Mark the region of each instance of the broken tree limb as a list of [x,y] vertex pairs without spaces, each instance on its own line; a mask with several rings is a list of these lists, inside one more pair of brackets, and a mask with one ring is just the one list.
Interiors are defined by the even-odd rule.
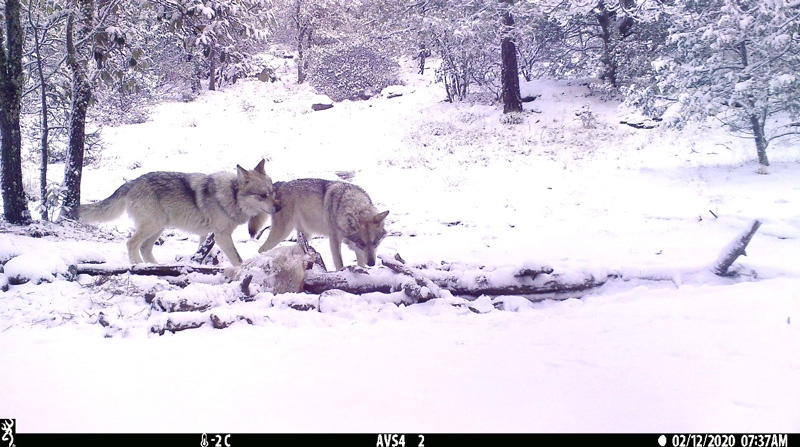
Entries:
[[713,272],[719,276],[731,276],[729,269],[739,256],[746,255],[745,249],[759,228],[761,224],[760,220],[755,220],[751,225],[750,229],[731,242],[722,252],[713,268]]
[[210,233],[205,240],[201,242],[197,252],[191,256],[190,261],[193,263],[202,264],[205,259],[208,255],[215,244],[215,237],[213,233]]
[[645,129],[647,130],[652,129],[657,127],[657,124],[650,124],[643,122],[636,122],[620,121],[620,124],[627,125],[636,129]]
[[401,262],[399,255],[394,258],[387,256],[380,256],[382,264],[396,273],[411,278],[402,284],[402,289],[409,297],[413,298],[418,302],[424,302],[434,298],[441,298],[441,289],[429,279],[421,275]]
[[304,233],[302,232],[297,232],[298,243],[302,248],[305,253],[311,258],[313,264],[319,267],[323,271],[327,271],[327,269],[321,255],[310,245]]

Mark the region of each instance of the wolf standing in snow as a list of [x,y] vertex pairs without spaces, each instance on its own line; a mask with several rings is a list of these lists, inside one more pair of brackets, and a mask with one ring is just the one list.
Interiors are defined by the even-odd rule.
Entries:
[[175,228],[201,235],[201,244],[209,233],[214,233],[216,241],[233,266],[241,265],[242,260],[233,243],[232,236],[234,229],[260,213],[272,214],[280,210],[272,181],[265,171],[263,159],[252,172],[237,165],[237,174],[223,172],[212,174],[169,172],[152,172],[125,183],[108,198],[96,203],[80,205],[77,210],[78,219],[90,222],[103,222],[113,220],[126,211],[136,225],[135,232],[126,244],[131,264],[145,262],[156,263],[152,253],[153,246],[165,228]]
[[[281,205],[281,210],[272,216],[272,226],[266,240],[258,252],[264,252],[273,248],[286,238],[294,228],[306,235],[319,234],[329,237],[331,251],[336,270],[343,269],[341,243],[348,245],[356,254],[358,265],[363,267],[375,265],[377,247],[385,236],[384,221],[389,211],[378,212],[366,192],[358,186],[343,182],[318,179],[299,179],[291,181],[275,183],[277,199]],[[264,213],[250,219],[248,226],[251,236],[255,236],[265,222],[267,217]]]

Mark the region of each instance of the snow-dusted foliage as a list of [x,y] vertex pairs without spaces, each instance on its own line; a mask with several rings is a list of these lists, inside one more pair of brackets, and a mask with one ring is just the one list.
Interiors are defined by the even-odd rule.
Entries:
[[465,100],[472,85],[481,86],[493,93],[497,100],[500,95],[500,44],[501,40],[500,3],[467,0],[457,2],[439,1],[426,2],[422,5],[416,5],[416,22],[414,26],[422,37],[424,43],[428,41],[435,54],[441,58],[441,63],[437,71],[437,81],[444,83],[448,101]]
[[717,119],[735,133],[754,139],[760,163],[769,165],[766,150],[770,142],[781,137],[798,134],[797,119],[800,107],[800,9],[785,0],[753,0],[749,1],[715,0],[699,4],[687,1],[678,3],[681,8],[675,16],[670,35],[671,51],[668,56],[655,62],[658,69],[658,87],[661,92],[675,97],[680,105],[680,113],[672,114],[675,124],[679,125],[691,120]]
[[[404,32],[393,32],[402,27],[401,16],[391,13],[399,5],[383,0],[275,0],[276,29],[273,38],[273,42],[290,47],[299,61],[296,65],[298,84],[306,81],[308,66],[312,64],[319,66],[320,61],[313,60],[316,56],[333,52],[341,52],[344,47],[363,45],[366,41],[373,52],[377,49],[382,53],[395,52],[394,47]],[[339,45],[339,48],[330,48],[316,52],[308,53],[313,47]]]
[[274,27],[274,19],[271,0],[216,0],[212,1],[190,0],[181,0],[176,2],[155,2],[154,6],[160,19],[168,25],[169,31],[176,33],[181,39],[190,59],[194,59],[196,70],[202,75],[208,71],[209,89],[214,89],[217,84],[232,83],[250,71],[249,59],[251,53],[246,49],[249,42],[264,42],[270,33],[270,28]]
[[637,83],[650,72],[650,61],[658,55],[666,38],[666,20],[661,3],[653,0],[580,0],[568,2],[546,0],[540,3],[540,10],[552,23],[542,22],[546,30],[558,24],[558,40],[553,40],[551,31],[539,38],[551,40],[550,53],[545,65],[550,74],[563,78],[587,76],[600,78],[604,86],[597,86],[614,94],[619,90]]
[[382,51],[380,47],[363,42],[342,42],[336,44],[314,47],[309,53],[309,63],[308,70],[309,82],[319,91],[335,101],[351,99],[367,98],[389,86],[398,83],[399,65],[391,55]]
[[520,74],[527,81],[543,77],[555,75],[566,76],[572,68],[572,64],[566,63],[568,59],[561,57],[563,53],[563,45],[566,30],[553,18],[544,14],[540,10],[519,5],[512,10],[515,18],[514,38],[516,42]]

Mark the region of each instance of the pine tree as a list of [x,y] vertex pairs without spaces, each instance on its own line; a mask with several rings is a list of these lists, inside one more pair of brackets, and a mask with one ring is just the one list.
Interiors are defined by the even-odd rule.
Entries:
[[753,139],[760,165],[770,165],[766,150],[772,140],[800,133],[796,120],[800,111],[800,8],[784,0],[711,0],[701,4],[690,1],[682,2],[671,31],[673,48],[669,56],[658,63],[661,68],[658,78],[661,92],[676,96],[680,104],[679,125],[691,120],[717,119],[732,132]]
[[[514,19],[511,12],[507,9],[502,11],[502,24],[503,28],[502,33],[501,51],[502,71],[501,75],[502,83],[502,100],[504,107],[504,113],[518,112],[522,112],[522,106],[519,81],[519,75],[516,46],[512,36],[514,25]],[[509,6],[513,5],[513,0],[500,0]]]

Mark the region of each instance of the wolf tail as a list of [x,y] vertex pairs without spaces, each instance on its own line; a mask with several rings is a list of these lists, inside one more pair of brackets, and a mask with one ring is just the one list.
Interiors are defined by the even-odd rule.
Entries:
[[127,205],[126,197],[131,187],[130,181],[120,187],[109,197],[99,202],[91,204],[86,204],[80,205],[77,209],[77,216],[80,220],[88,222],[106,222],[114,219],[120,216],[125,212]]

